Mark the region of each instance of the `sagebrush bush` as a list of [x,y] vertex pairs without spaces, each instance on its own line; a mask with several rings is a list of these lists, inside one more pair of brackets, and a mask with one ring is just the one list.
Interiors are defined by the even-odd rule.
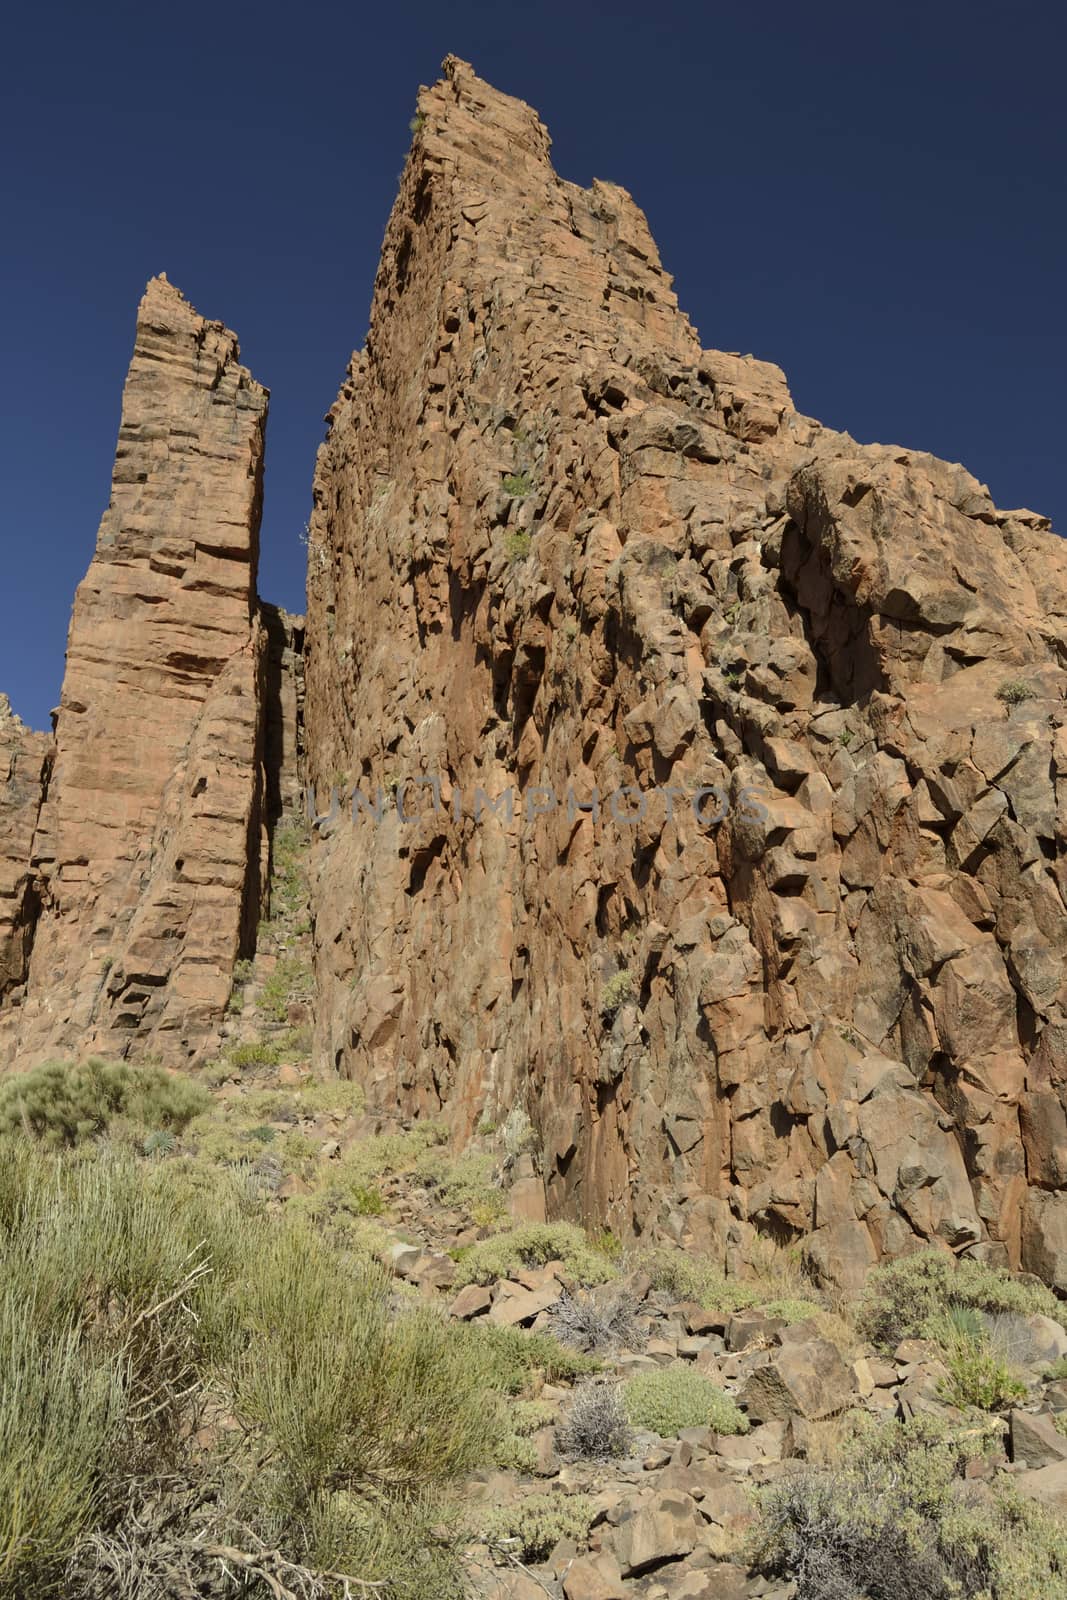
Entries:
[[624,1403],[627,1415],[634,1426],[646,1429],[663,1437],[673,1437],[685,1428],[708,1427],[718,1434],[733,1435],[746,1433],[749,1429],[748,1419],[733,1400],[707,1377],[687,1367],[665,1367],[653,1372],[638,1373],[624,1384]]
[[607,1282],[618,1275],[616,1267],[603,1253],[595,1249],[584,1232],[572,1223],[523,1223],[510,1230],[478,1243],[463,1252],[458,1259],[457,1282],[461,1285],[469,1283],[489,1284],[498,1279],[507,1278],[520,1269],[540,1266],[555,1260],[562,1262],[568,1273],[580,1283],[589,1286]]
[[125,1118],[147,1129],[181,1130],[206,1106],[209,1097],[197,1083],[154,1066],[137,1066],[94,1058],[82,1063],[48,1063],[0,1082],[0,1134],[26,1132],[52,1147],[70,1146],[104,1132],[117,1118]]
[[557,1430],[557,1444],[560,1454],[566,1459],[606,1460],[625,1457],[631,1448],[632,1432],[617,1384],[585,1383],[576,1390]]
[[906,1424],[862,1418],[835,1468],[787,1478],[767,1492],[750,1555],[765,1573],[797,1583],[797,1600],[1023,1600],[1064,1600],[1067,1595],[1067,1531],[1062,1521],[1017,1495],[1008,1478],[996,1479],[991,1486],[975,1486],[963,1477],[968,1459],[996,1447],[994,1428],[981,1437],[975,1429],[921,1416]]
[[879,1348],[891,1351],[901,1340],[911,1337],[937,1338],[946,1313],[954,1306],[988,1312],[1041,1313],[1067,1326],[1067,1312],[1051,1291],[1040,1285],[1014,1280],[1008,1271],[966,1258],[956,1259],[944,1250],[925,1250],[876,1267],[869,1274],[857,1317],[861,1331]]
[[491,1545],[499,1545],[509,1554],[516,1555],[524,1562],[544,1561],[561,1539],[570,1539],[581,1542],[587,1537],[594,1515],[594,1503],[584,1495],[566,1495],[556,1490],[531,1495],[521,1501],[487,1510],[475,1530],[476,1535]]
[[636,1351],[645,1343],[646,1335],[638,1320],[638,1304],[630,1294],[618,1293],[599,1299],[588,1293],[571,1294],[564,1292],[549,1314],[553,1333],[563,1343],[591,1353],[609,1352],[624,1348]]

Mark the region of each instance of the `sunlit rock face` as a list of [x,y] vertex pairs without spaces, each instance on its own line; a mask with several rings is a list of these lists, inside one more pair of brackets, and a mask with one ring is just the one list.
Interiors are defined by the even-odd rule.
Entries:
[[1067,1287],[1067,1172],[1064,861],[1067,748],[1063,719],[1067,576],[1062,545],[1031,512],[1001,512],[964,469],[906,449],[861,445],[796,413],[781,371],[749,357],[704,350],[676,301],[641,212],[623,190],[602,182],[585,191],[556,177],[540,119],[450,57],[442,81],[420,94],[412,148],[386,235],[366,348],[354,355],[318,459],[310,534],[307,682],[308,777],[325,816],[314,856],[319,1054],[364,1083],[378,1108],[445,1115],[458,1139],[520,1107],[533,1121],[537,1149],[516,1162],[532,1209],[671,1235],[728,1257],[759,1230],[800,1237],[824,1277],[850,1285],[874,1259],[932,1240],[1032,1267]]
[[180,1063],[211,1047],[224,1013],[233,962],[257,915],[262,823],[262,686],[267,637],[257,615],[256,574],[267,393],[240,364],[235,334],[199,316],[162,276],[150,282],[138,312],[134,352],[126,384],[110,503],[101,523],[94,556],[75,600],[47,799],[34,821],[31,860],[37,902],[35,928],[19,1004],[0,1011],[6,1053],[20,1065],[55,1054],[152,1054]]

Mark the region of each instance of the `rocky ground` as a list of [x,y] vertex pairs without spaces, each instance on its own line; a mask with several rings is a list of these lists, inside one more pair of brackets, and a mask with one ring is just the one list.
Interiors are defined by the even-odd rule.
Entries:
[[[905,1338],[881,1349],[863,1337],[851,1302],[819,1292],[804,1273],[799,1253],[769,1244],[736,1282],[670,1245],[644,1249],[544,1221],[531,1201],[532,1129],[517,1111],[500,1128],[483,1122],[470,1148],[456,1154],[435,1123],[402,1125],[367,1108],[356,1085],[314,1079],[309,1054],[308,834],[293,818],[278,837],[270,921],[260,928],[259,955],[242,973],[230,1008],[225,1051],[213,1073],[213,1107],[186,1130],[177,1151],[236,1164],[279,1207],[302,1207],[360,1256],[374,1256],[394,1274],[398,1296],[431,1300],[451,1319],[551,1336],[575,1353],[576,1371],[539,1374],[515,1395],[511,1458],[489,1466],[465,1486],[463,1516],[472,1586],[487,1600],[736,1600],[795,1595],[796,1584],[761,1573],[752,1545],[762,1496],[791,1476],[835,1465],[858,1418],[934,1419],[970,1453],[965,1475],[979,1485],[1007,1474],[1024,1497],[1067,1512],[1067,1380],[1065,1326],[1036,1312],[961,1313],[961,1336],[996,1352],[1002,1374],[988,1394],[963,1392],[951,1338]],[[632,1401],[650,1376],[656,1375],[650,1407]],[[593,1424],[574,1432],[575,1412],[591,1405]]]

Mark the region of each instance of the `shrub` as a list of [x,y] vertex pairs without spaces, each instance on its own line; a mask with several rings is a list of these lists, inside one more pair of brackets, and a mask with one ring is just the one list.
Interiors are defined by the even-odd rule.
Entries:
[[[0,1590],[24,1600],[48,1600],[60,1593],[110,1600],[115,1594],[220,1593],[213,1546],[248,1553],[235,1562],[245,1592],[326,1596],[345,1587],[327,1571],[387,1585],[390,1600],[463,1595],[458,1559],[431,1529],[450,1519],[435,1499],[457,1479],[493,1459],[501,1436],[503,1383],[494,1350],[467,1337],[426,1306],[398,1310],[385,1273],[355,1266],[288,1213],[273,1218],[247,1188],[185,1158],[149,1164],[102,1150],[66,1155],[17,1138],[0,1151]],[[234,1422],[203,1433],[206,1414]]]
[[561,1455],[567,1459],[605,1460],[625,1457],[631,1448],[632,1434],[628,1417],[617,1386],[612,1384],[585,1383],[576,1390],[563,1421],[557,1429],[557,1444]]
[[510,563],[514,564],[525,559],[530,555],[532,547],[532,537],[530,531],[523,529],[509,530],[505,537],[504,544],[505,553]]
[[478,1360],[488,1362],[494,1385],[508,1395],[519,1395],[530,1386],[535,1374],[540,1374],[549,1382],[570,1381],[597,1372],[601,1364],[593,1358],[566,1348],[550,1335],[543,1333],[526,1333],[522,1329],[497,1325],[484,1321],[464,1325],[456,1331],[457,1336],[470,1344]]
[[626,969],[622,969],[614,974],[603,986],[600,997],[599,1008],[602,1016],[607,1020],[612,1019],[624,1003],[633,997],[635,990],[633,975]]
[[472,1215],[477,1211],[480,1218],[487,1218],[490,1222],[506,1214],[506,1201],[502,1190],[492,1182],[495,1166],[492,1155],[468,1154],[452,1159],[441,1149],[431,1148],[421,1152],[414,1162],[414,1176],[427,1187],[434,1191],[443,1204],[459,1208]]
[[664,1437],[673,1437],[683,1429],[706,1426],[719,1434],[732,1435],[746,1433],[749,1428],[748,1420],[729,1396],[704,1375],[683,1367],[668,1367],[634,1376],[625,1383],[624,1400],[627,1415],[633,1424]]
[[290,954],[280,956],[263,984],[260,1000],[262,1006],[277,1022],[285,1022],[290,1004],[309,999],[313,992],[313,976],[309,962],[304,957]]
[[172,1154],[177,1147],[177,1139],[175,1134],[171,1129],[151,1131],[144,1140],[142,1147],[143,1153],[147,1156]]
[[120,1360],[103,1355],[96,1359],[84,1349],[76,1329],[42,1331],[35,1326],[29,1302],[18,1304],[8,1285],[0,1293],[0,1353],[5,1377],[0,1392],[0,1590],[15,1597],[58,1591],[63,1567],[73,1543],[90,1525],[99,1497],[99,1483],[111,1451],[119,1448],[124,1409],[124,1376]]
[[521,498],[530,494],[533,487],[532,479],[529,473],[522,471],[517,473],[507,474],[502,481],[502,487],[505,493],[512,497]]
[[124,1062],[109,1063],[95,1058],[83,1063],[48,1063],[0,1083],[0,1134],[25,1131],[52,1148],[69,1146],[102,1133],[116,1117],[126,1117],[144,1126],[179,1131],[208,1104],[206,1092],[196,1083],[153,1066],[134,1067]]
[[987,1411],[997,1410],[1027,1395],[1025,1385],[1014,1378],[1006,1365],[988,1348],[988,1338],[984,1333],[978,1338],[958,1333],[946,1345],[946,1359],[949,1375],[938,1390],[946,1402],[962,1409],[975,1408]]
[[1009,706],[1019,704],[1034,696],[1035,692],[1033,686],[1022,680],[1005,680],[995,689],[996,697]]
[[1040,1285],[1015,1281],[1007,1271],[965,1258],[957,1260],[945,1251],[927,1250],[889,1262],[871,1270],[859,1310],[859,1330],[879,1348],[890,1351],[903,1339],[910,1337],[937,1338],[945,1312],[955,1305],[988,1312],[1041,1313],[1067,1326],[1067,1313],[1051,1291]]
[[1026,1600],[1067,1595],[1067,1537],[1063,1524],[1037,1506],[1023,1501],[1004,1478],[975,1490],[963,1479],[967,1459],[991,1447],[992,1431],[982,1441],[971,1426],[956,1428],[924,1416],[907,1423],[863,1421],[835,1470],[791,1476],[768,1492],[751,1554],[766,1574],[795,1581],[799,1600],[936,1600]]
[[570,1223],[525,1223],[471,1247],[461,1258],[457,1279],[458,1284],[477,1283],[488,1284],[498,1279],[509,1277],[519,1269],[540,1266],[554,1260],[562,1262],[568,1274],[587,1286],[606,1282],[617,1275],[616,1270],[603,1254],[595,1250],[582,1230]]
[[234,1070],[241,1070],[256,1066],[271,1066],[280,1064],[283,1056],[283,1047],[276,1041],[267,1041],[261,1040],[246,1042],[232,1047],[228,1054],[229,1063]]
[[486,1513],[477,1532],[490,1546],[499,1545],[509,1554],[516,1555],[524,1562],[544,1561],[561,1540],[570,1539],[581,1542],[587,1537],[594,1515],[594,1504],[588,1497],[549,1491],[533,1495],[510,1505],[495,1507]]
[[632,1296],[620,1293],[601,1301],[588,1294],[571,1295],[565,1292],[550,1313],[553,1332],[562,1343],[590,1352],[606,1352],[624,1348],[636,1350],[645,1342],[645,1334],[637,1319],[638,1305]]

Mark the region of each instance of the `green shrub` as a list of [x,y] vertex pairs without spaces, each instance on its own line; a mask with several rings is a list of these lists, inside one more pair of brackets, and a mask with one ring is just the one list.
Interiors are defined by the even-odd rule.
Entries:
[[544,1265],[550,1261],[561,1261],[568,1274],[585,1286],[606,1282],[617,1276],[617,1270],[603,1254],[592,1247],[585,1233],[573,1223],[526,1223],[472,1246],[459,1263],[457,1282],[461,1285],[474,1282],[486,1284],[512,1276],[517,1270]]
[[1019,704],[1034,696],[1036,692],[1032,685],[1022,680],[1004,680],[995,691],[997,698],[1009,706]]
[[177,1138],[174,1132],[168,1129],[152,1131],[145,1137],[142,1147],[143,1153],[147,1156],[172,1154],[177,1147]]
[[125,1408],[124,1366],[118,1358],[86,1351],[76,1329],[44,1331],[36,1327],[29,1304],[19,1304],[7,1285],[0,1292],[0,1348],[4,1377],[0,1393],[0,1591],[13,1597],[61,1591],[62,1568],[76,1539],[89,1529],[100,1499],[100,1484],[111,1453],[120,1447]]
[[505,493],[513,497],[519,498],[527,496],[531,493],[533,486],[532,478],[528,472],[522,471],[506,475],[502,481],[502,487]]
[[144,1127],[180,1130],[206,1106],[208,1097],[203,1089],[195,1083],[154,1066],[135,1067],[123,1062],[107,1062],[94,1058],[82,1063],[48,1063],[0,1083],[0,1134],[25,1131],[53,1148],[73,1145],[104,1132],[115,1118],[125,1117]]
[[261,1007],[280,1023],[287,1019],[289,1006],[296,1002],[308,1001],[313,993],[313,976],[309,961],[300,955],[288,954],[279,957],[264,982],[260,998]]
[[750,1424],[734,1401],[709,1379],[687,1367],[666,1367],[653,1372],[639,1373],[624,1384],[624,1403],[628,1417],[634,1426],[646,1429],[663,1437],[673,1437],[685,1428],[708,1427],[718,1434],[732,1435],[746,1433]]
[[1051,1291],[1039,1285],[1015,1281],[1007,1271],[966,1258],[958,1260],[945,1251],[925,1250],[882,1265],[871,1271],[859,1309],[859,1330],[880,1349],[891,1351],[901,1340],[911,1337],[937,1338],[945,1312],[955,1306],[989,1312],[1040,1313],[1067,1326],[1067,1313]]
[[614,974],[603,986],[600,997],[599,1008],[602,1016],[606,1019],[612,1019],[624,1003],[632,998],[635,992],[634,978],[628,969],[622,969]]
[[758,1307],[769,1315],[791,1324],[822,1314],[824,1308],[815,1300],[795,1295],[775,1296],[769,1293],[773,1282],[752,1282],[731,1278],[704,1257],[668,1247],[662,1247],[639,1256],[640,1263],[650,1276],[653,1288],[678,1301],[693,1301],[708,1310],[727,1314]]
[[1026,1396],[1026,1386],[1013,1377],[1008,1367],[989,1347],[988,1338],[983,1332],[982,1336],[956,1335],[946,1343],[946,1359],[949,1375],[938,1390],[945,1402],[962,1409],[974,1408],[989,1411],[1001,1409]]
[[[397,1309],[386,1274],[354,1265],[291,1213],[271,1216],[248,1188],[186,1158],[148,1164],[100,1147],[57,1155],[18,1137],[0,1149],[0,1590],[22,1600],[53,1600],[58,1593],[107,1600],[117,1593],[215,1593],[218,1574],[205,1553],[204,1539],[284,1564],[271,1569],[285,1588],[274,1588],[246,1567],[247,1593],[333,1593],[325,1571],[388,1584],[389,1600],[463,1595],[457,1553],[433,1530],[456,1516],[438,1497],[471,1469],[494,1460],[503,1428],[501,1366],[488,1342],[479,1344],[427,1306]],[[234,1418],[214,1445],[200,1434],[206,1413]]]
[[772,1488],[764,1497],[761,1521],[749,1554],[767,1575],[796,1582],[797,1600],[835,1600],[862,1595],[867,1600],[1038,1600],[1063,1600],[1067,1594],[1067,1532],[1062,1521],[1017,1495],[1008,1479],[998,1478],[984,1491],[972,1492],[963,1475],[969,1458],[995,1448],[995,1428],[981,1438],[970,1424],[957,1427],[926,1416],[907,1423],[863,1420],[832,1471],[804,1472]]
[[513,564],[525,559],[530,555],[532,548],[532,535],[528,530],[522,529],[508,530],[504,540],[504,549],[509,562]]
[[262,1040],[246,1042],[232,1047],[228,1054],[228,1061],[234,1070],[243,1070],[250,1067],[279,1065],[283,1057],[283,1049],[279,1042]]
[[570,1539],[580,1543],[588,1536],[595,1510],[594,1504],[588,1497],[549,1491],[531,1495],[519,1502],[487,1509],[481,1521],[472,1531],[490,1545],[500,1545],[507,1554],[517,1555],[524,1563],[544,1561],[561,1540]]
[[525,1332],[519,1328],[501,1326],[482,1320],[456,1330],[458,1338],[469,1343],[479,1361],[488,1362],[494,1386],[507,1395],[519,1395],[529,1388],[536,1373],[549,1382],[571,1382],[600,1370],[600,1363],[592,1357],[565,1347],[549,1334]]
[[434,1191],[442,1204],[464,1210],[469,1216],[478,1213],[479,1221],[493,1221],[507,1214],[507,1205],[503,1191],[492,1182],[496,1164],[494,1157],[485,1154],[473,1153],[451,1159],[442,1149],[432,1147],[419,1153],[414,1162],[414,1176],[427,1187]]

